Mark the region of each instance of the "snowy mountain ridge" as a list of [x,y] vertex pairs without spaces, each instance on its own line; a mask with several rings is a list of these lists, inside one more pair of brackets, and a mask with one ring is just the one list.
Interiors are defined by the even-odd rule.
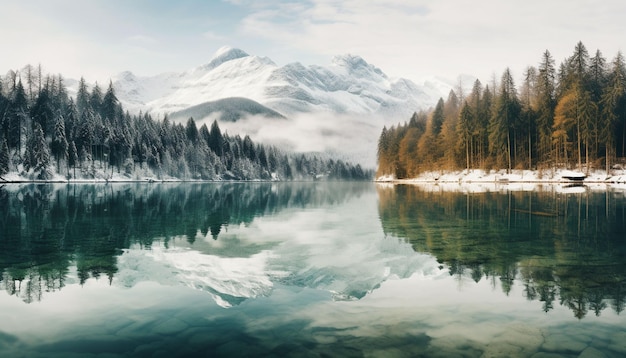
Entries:
[[113,83],[117,96],[127,110],[134,112],[142,111],[160,115],[184,110],[195,105],[230,97],[243,97],[257,102],[288,117],[298,114],[322,112],[342,114],[379,114],[387,117],[392,116],[397,120],[403,120],[415,111],[433,106],[440,97],[446,97],[453,86],[439,79],[427,81],[420,85],[403,78],[390,78],[380,69],[368,63],[361,57],[354,55],[335,56],[329,66],[305,66],[297,62],[279,66],[269,58],[251,55],[240,49],[224,47],[219,49],[208,63],[181,73],[167,73],[146,77],[137,76],[130,72],[122,72],[114,78]]

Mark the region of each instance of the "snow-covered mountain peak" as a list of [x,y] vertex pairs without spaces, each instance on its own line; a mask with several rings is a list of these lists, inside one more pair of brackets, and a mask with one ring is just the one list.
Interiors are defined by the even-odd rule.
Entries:
[[118,74],[116,80],[121,80],[126,81],[131,83],[137,81],[137,77],[131,72],[129,71],[125,71]]
[[332,60],[332,64],[334,65],[352,68],[368,66],[368,63],[361,57],[357,55],[347,54],[342,55],[334,56]]
[[334,57],[329,66],[313,65],[307,66],[297,62],[279,66],[269,58],[249,54],[239,48],[221,47],[210,62],[181,73],[167,73],[150,77],[140,77],[128,72],[121,73],[113,83],[121,103],[132,112],[144,111],[159,114],[179,112],[191,107],[232,97],[244,97],[289,117],[306,113],[372,114],[381,115],[385,118],[400,120],[407,118],[416,110],[433,106],[443,93],[447,94],[450,88],[441,83],[418,85],[409,80],[389,78],[382,70],[356,55],[348,54]]
[[249,54],[242,50],[237,48],[233,48],[228,46],[224,46],[219,49],[215,54],[211,61],[207,65],[202,66],[203,70],[208,71],[218,67],[222,64],[226,62],[250,56]]
[[215,53],[213,58],[225,57],[230,57],[235,56],[239,57],[248,56],[248,54],[244,51],[240,49],[231,47],[229,46],[221,46]]
[[332,59],[332,65],[347,70],[348,73],[359,76],[364,77],[369,75],[373,73],[384,78],[388,77],[379,69],[365,61],[362,57],[356,55],[348,54],[336,56]]

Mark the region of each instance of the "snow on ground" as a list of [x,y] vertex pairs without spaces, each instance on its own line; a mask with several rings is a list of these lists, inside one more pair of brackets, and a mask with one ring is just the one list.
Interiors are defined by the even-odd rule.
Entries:
[[[56,169],[52,168],[53,174],[49,180],[42,180],[32,179],[36,176],[31,172],[28,173],[12,171],[4,175],[0,176],[0,184],[5,183],[53,183],[57,182],[72,183],[93,183],[116,182],[125,182],[180,181],[184,180],[166,175],[160,176],[156,175],[153,171],[147,168],[137,168],[131,173],[118,173],[117,170],[104,169],[101,165],[97,164],[93,171],[93,175],[86,175],[81,173],[80,169],[76,169],[76,176],[68,180],[65,174],[56,173]],[[75,175],[72,171],[71,176]]]
[[[574,186],[580,184],[590,188],[606,190],[606,185],[611,185],[611,187],[626,190],[626,170],[613,170],[609,175],[604,171],[597,170],[587,173],[563,169],[537,171],[523,170],[513,170],[509,173],[505,170],[486,170],[472,169],[474,170],[425,172],[414,178],[397,180],[392,176],[383,176],[376,178],[377,183],[424,184],[437,184],[436,190],[472,192],[492,191],[500,189],[513,190],[533,190],[538,186],[544,184],[564,184],[559,190],[571,192],[577,190],[586,189]],[[582,180],[572,180],[566,178],[585,178]]]

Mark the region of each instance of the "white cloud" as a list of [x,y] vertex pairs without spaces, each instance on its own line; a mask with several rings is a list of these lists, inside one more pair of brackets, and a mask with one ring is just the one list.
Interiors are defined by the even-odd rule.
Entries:
[[427,1],[423,0],[344,0],[274,1],[230,0],[162,6],[110,1],[73,2],[66,0],[34,0],[27,2],[7,2],[0,13],[0,47],[5,49],[0,57],[0,72],[22,67],[28,63],[41,63],[44,67],[71,77],[107,78],[123,70],[129,70],[147,75],[190,68],[199,65],[218,48],[227,43],[236,43],[249,53],[270,57],[280,64],[298,61],[307,64],[324,64],[336,55],[351,53],[359,55],[392,76],[405,77],[418,81],[431,76],[454,78],[461,73],[474,74],[486,83],[494,72],[498,78],[507,65],[519,77],[527,65],[536,65],[547,48],[558,63],[571,54],[576,43],[581,40],[593,54],[599,48],[610,61],[622,47],[626,24],[621,17],[626,11],[626,1],[612,0],[599,2],[591,0],[556,1],[534,0],[520,1],[476,0]]
[[593,53],[597,47],[610,57],[619,50],[622,42],[621,36],[626,28],[620,14],[626,13],[626,3],[614,1],[598,3],[590,0],[571,1],[566,3],[534,0],[522,2],[504,2],[495,0],[473,1],[357,1],[313,0],[309,5],[285,3],[264,7],[247,16],[241,23],[242,31],[250,36],[257,36],[301,50],[328,56],[344,53],[356,53],[393,76],[409,77],[416,80],[433,75],[441,75],[453,78],[460,73],[474,74],[487,81],[493,71],[498,75],[507,66],[520,75],[525,66],[537,64],[544,49],[550,49],[557,62],[570,55],[577,41],[583,41]]

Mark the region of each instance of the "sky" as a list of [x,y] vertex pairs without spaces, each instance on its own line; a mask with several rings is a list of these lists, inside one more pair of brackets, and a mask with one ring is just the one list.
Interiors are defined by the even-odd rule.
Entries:
[[550,51],[557,65],[572,53],[577,42],[582,41],[592,56],[599,49],[609,62],[626,47],[626,20],[626,2],[622,0],[526,0],[522,1],[482,0],[284,0],[99,0],[81,1],[59,0],[2,0],[0,7],[0,73],[22,68],[27,64],[40,64],[47,73],[61,73],[64,77],[104,82],[116,74],[128,70],[142,77],[167,72],[182,72],[209,62],[217,50],[224,45],[239,48],[253,55],[268,57],[279,65],[295,62],[306,64],[330,65],[333,56],[348,54],[359,55],[391,77],[406,77],[418,83],[432,77],[443,77],[453,81],[461,74],[469,74],[486,83],[509,67],[515,76],[520,77],[528,66],[537,65],[546,49]]

